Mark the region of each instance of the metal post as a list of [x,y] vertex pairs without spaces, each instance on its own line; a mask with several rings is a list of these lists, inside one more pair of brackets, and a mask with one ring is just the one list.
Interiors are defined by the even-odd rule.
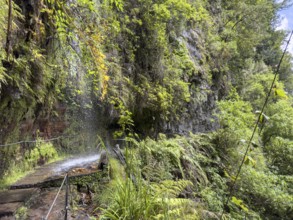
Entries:
[[58,191],[51,206],[50,207],[50,208],[45,218],[43,219],[47,220],[53,208],[53,207],[55,204],[60,193],[62,188],[63,188],[65,181],[66,183],[67,178],[67,174],[66,174]]
[[66,187],[65,202],[65,213],[64,220],[67,220],[69,206],[68,205],[68,196],[69,182],[68,174],[67,172],[66,179]]

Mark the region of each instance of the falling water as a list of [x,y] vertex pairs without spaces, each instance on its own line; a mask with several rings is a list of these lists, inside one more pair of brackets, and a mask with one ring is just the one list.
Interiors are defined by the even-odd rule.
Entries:
[[55,168],[54,172],[59,173],[65,171],[67,171],[73,168],[78,167],[83,167],[90,164],[94,162],[98,162],[99,158],[100,158],[100,154],[95,154],[93,155],[85,156],[77,158],[70,159],[66,161],[65,161],[58,166],[58,168]]

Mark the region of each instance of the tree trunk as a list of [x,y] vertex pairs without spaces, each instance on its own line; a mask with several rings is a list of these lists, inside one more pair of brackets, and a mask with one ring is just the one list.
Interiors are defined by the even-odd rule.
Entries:
[[5,48],[7,55],[7,60],[8,60],[11,53],[11,40],[12,18],[12,0],[9,0],[8,3],[8,18],[7,31],[6,44],[6,48]]

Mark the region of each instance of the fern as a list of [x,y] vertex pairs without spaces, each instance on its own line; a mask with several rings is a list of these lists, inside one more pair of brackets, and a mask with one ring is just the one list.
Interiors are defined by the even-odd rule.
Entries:
[[[133,176],[136,178],[127,178],[116,183],[111,192],[113,194],[109,208],[103,210],[103,219],[172,219],[199,219],[202,214],[194,201],[188,198],[178,198],[183,195],[188,195],[195,190],[195,186],[203,187],[209,184],[209,180],[206,173],[208,170],[205,166],[209,165],[213,160],[213,155],[216,155],[214,148],[211,144],[211,138],[207,135],[192,135],[188,138],[177,137],[172,139],[168,139],[163,135],[159,135],[159,142],[149,139],[139,142],[129,140],[131,148],[126,148],[125,152],[126,160],[126,170],[128,176]],[[195,192],[192,197],[194,198]]]
[[170,198],[174,198],[176,197],[186,188],[193,185],[191,181],[185,180],[174,181],[172,180],[166,180],[159,183],[153,184],[153,187],[156,193],[162,197]]
[[192,213],[195,214],[194,209],[189,207],[194,206],[194,201],[187,199],[177,198],[180,193],[184,191],[187,187],[192,186],[192,182],[185,180],[175,181],[169,180],[163,181],[160,183],[150,183],[145,181],[137,175],[136,177],[135,185],[132,178],[112,180],[116,182],[111,188],[111,197],[109,197],[110,204],[109,204],[107,209],[102,209],[103,213],[101,219],[130,219],[134,220],[139,219],[178,219],[178,217]]

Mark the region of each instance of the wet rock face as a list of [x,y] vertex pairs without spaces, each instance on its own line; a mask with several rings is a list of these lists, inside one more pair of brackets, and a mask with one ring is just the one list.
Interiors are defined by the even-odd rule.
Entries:
[[109,163],[109,159],[107,155],[106,151],[102,151],[99,161],[98,165],[98,169],[103,171],[104,170],[106,169]]
[[[43,5],[43,1],[37,0],[12,0],[19,8],[18,12],[22,15],[21,17],[17,14],[12,15],[13,20],[18,28],[13,28],[11,42],[13,62],[1,60],[7,71],[7,76],[13,75],[12,79],[7,79],[7,83],[0,85],[0,145],[9,143],[13,143],[26,140],[35,140],[37,136],[46,139],[53,137],[60,136],[66,127],[65,116],[66,106],[61,103],[53,103],[45,100],[49,95],[54,92],[54,86],[44,83],[45,72],[40,61],[30,58],[32,49],[31,45],[43,51],[47,51],[44,45],[46,31],[40,32],[41,24],[49,25],[46,20],[42,11]],[[17,145],[10,145],[6,147],[1,147],[0,152],[0,179],[4,176],[5,171],[9,169],[12,161],[15,162],[21,161],[27,151],[31,150],[36,145],[32,143],[24,143]],[[36,93],[46,93],[48,96],[44,97],[44,102],[39,102]],[[45,163],[41,159],[37,162],[41,164]],[[17,63],[23,63],[19,67]],[[22,86],[24,84],[29,86]]]
[[216,107],[215,102],[216,104],[216,97],[212,94],[201,94],[199,95],[203,95],[203,100],[200,102],[196,99],[189,103],[188,110],[188,116],[183,118],[183,122],[179,124],[179,126],[175,129],[178,129],[178,133],[183,134],[187,133],[190,131],[194,132],[192,133],[202,132],[206,132],[214,130],[218,127],[215,116],[213,116],[213,113]]
[[206,132],[214,130],[219,127],[216,117],[214,116],[214,112],[216,108],[216,103],[219,98],[219,89],[217,85],[219,80],[210,81],[207,76],[208,75],[207,70],[205,70],[202,64],[204,63],[204,55],[201,48],[201,44],[204,44],[202,35],[199,30],[193,29],[183,31],[181,38],[179,39],[187,48],[189,53],[190,59],[198,69],[198,71],[194,73],[186,79],[189,83],[190,101],[186,107],[186,113],[182,114],[178,121],[173,123],[164,123],[164,128],[167,133],[187,134],[190,132],[196,133],[199,132]]

